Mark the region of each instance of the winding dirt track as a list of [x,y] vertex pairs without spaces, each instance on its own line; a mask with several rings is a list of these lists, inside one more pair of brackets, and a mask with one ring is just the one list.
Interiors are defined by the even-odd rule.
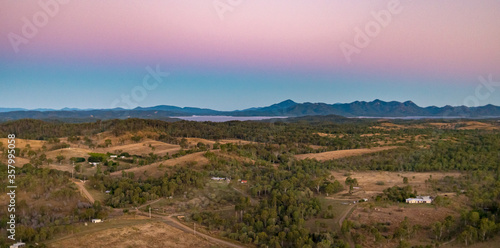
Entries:
[[[194,230],[191,228],[181,223],[177,220],[171,216],[164,216],[155,214],[151,214],[151,217],[157,218],[161,219],[164,223],[187,233],[193,234]],[[198,236],[210,241],[214,242],[220,245],[222,245],[226,247],[241,248],[246,248],[243,246],[241,246],[224,240],[213,237],[199,232],[196,232],[196,236]],[[138,213],[145,216],[149,216],[149,214],[147,213],[143,213],[138,211]]]
[[87,190],[82,182],[76,179],[71,179],[71,181],[75,183],[79,189],[80,193],[84,196],[93,204],[95,201],[95,199],[93,197]]

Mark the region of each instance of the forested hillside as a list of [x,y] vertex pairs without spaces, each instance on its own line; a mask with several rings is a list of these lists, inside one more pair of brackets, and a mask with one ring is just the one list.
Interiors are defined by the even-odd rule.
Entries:
[[[131,216],[152,213],[159,218],[177,216],[180,222],[188,226],[197,225],[198,231],[252,247],[430,247],[443,244],[464,245],[486,242],[497,236],[500,229],[500,123],[495,120],[472,121],[466,120],[420,120],[416,121],[352,120],[335,117],[304,117],[294,121],[266,122],[231,122],[221,123],[180,121],[176,122],[136,119],[100,121],[89,123],[46,122],[37,120],[21,120],[0,124],[0,136],[15,133],[18,140],[18,156],[17,183],[23,190],[19,200],[19,236],[31,244],[66,235],[81,227],[90,218],[112,219],[118,215]],[[78,193],[76,186],[70,180],[71,176],[85,181],[85,186],[98,201],[92,205]],[[434,201],[429,205],[409,205],[404,199],[428,194]],[[6,158],[6,144],[0,144],[2,159]],[[309,154],[307,160],[296,155]],[[336,157],[327,158],[335,150]]]

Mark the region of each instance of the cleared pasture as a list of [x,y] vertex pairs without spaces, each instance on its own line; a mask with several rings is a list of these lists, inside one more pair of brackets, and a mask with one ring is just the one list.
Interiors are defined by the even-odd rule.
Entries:
[[372,153],[398,148],[397,146],[387,146],[385,147],[380,147],[368,148],[356,149],[342,150],[332,151],[320,153],[315,153],[295,155],[295,159],[296,158],[300,160],[307,159],[315,159],[319,161],[325,161],[329,160],[342,158],[346,157],[355,156]]

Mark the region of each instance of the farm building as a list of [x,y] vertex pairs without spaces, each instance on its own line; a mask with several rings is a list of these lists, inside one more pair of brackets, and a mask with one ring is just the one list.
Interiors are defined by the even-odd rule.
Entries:
[[10,246],[10,248],[14,248],[25,247],[26,245],[26,244],[22,242],[17,242],[19,243],[16,243]]
[[103,221],[100,219],[92,219],[92,223],[100,223]]
[[406,199],[406,203],[413,204],[427,203],[428,204],[432,203],[432,198],[429,196],[418,196],[415,198],[410,198]]
[[226,178],[218,177],[212,177],[211,180],[220,181],[226,180]]

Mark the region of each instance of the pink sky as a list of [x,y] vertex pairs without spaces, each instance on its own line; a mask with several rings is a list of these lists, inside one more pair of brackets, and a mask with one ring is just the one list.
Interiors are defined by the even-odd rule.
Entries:
[[356,27],[364,28],[367,23],[373,20],[371,12],[387,9],[389,1],[291,0],[282,1],[244,0],[221,20],[211,1],[190,0],[174,1],[142,1],[106,0],[70,1],[60,7],[59,12],[25,45],[21,45],[19,54],[14,53],[7,37],[9,33],[21,34],[22,17],[32,18],[34,14],[42,10],[37,1],[20,1],[9,0],[0,2],[0,30],[4,38],[0,44],[0,52],[10,59],[17,60],[84,61],[102,63],[156,61],[183,65],[249,68],[267,68],[301,70],[370,72],[447,77],[465,77],[474,79],[479,75],[500,72],[500,1],[494,0],[472,1],[458,0],[401,2],[402,12],[393,16],[392,21],[358,54],[353,55],[350,65],[338,46],[343,42],[353,43]]

